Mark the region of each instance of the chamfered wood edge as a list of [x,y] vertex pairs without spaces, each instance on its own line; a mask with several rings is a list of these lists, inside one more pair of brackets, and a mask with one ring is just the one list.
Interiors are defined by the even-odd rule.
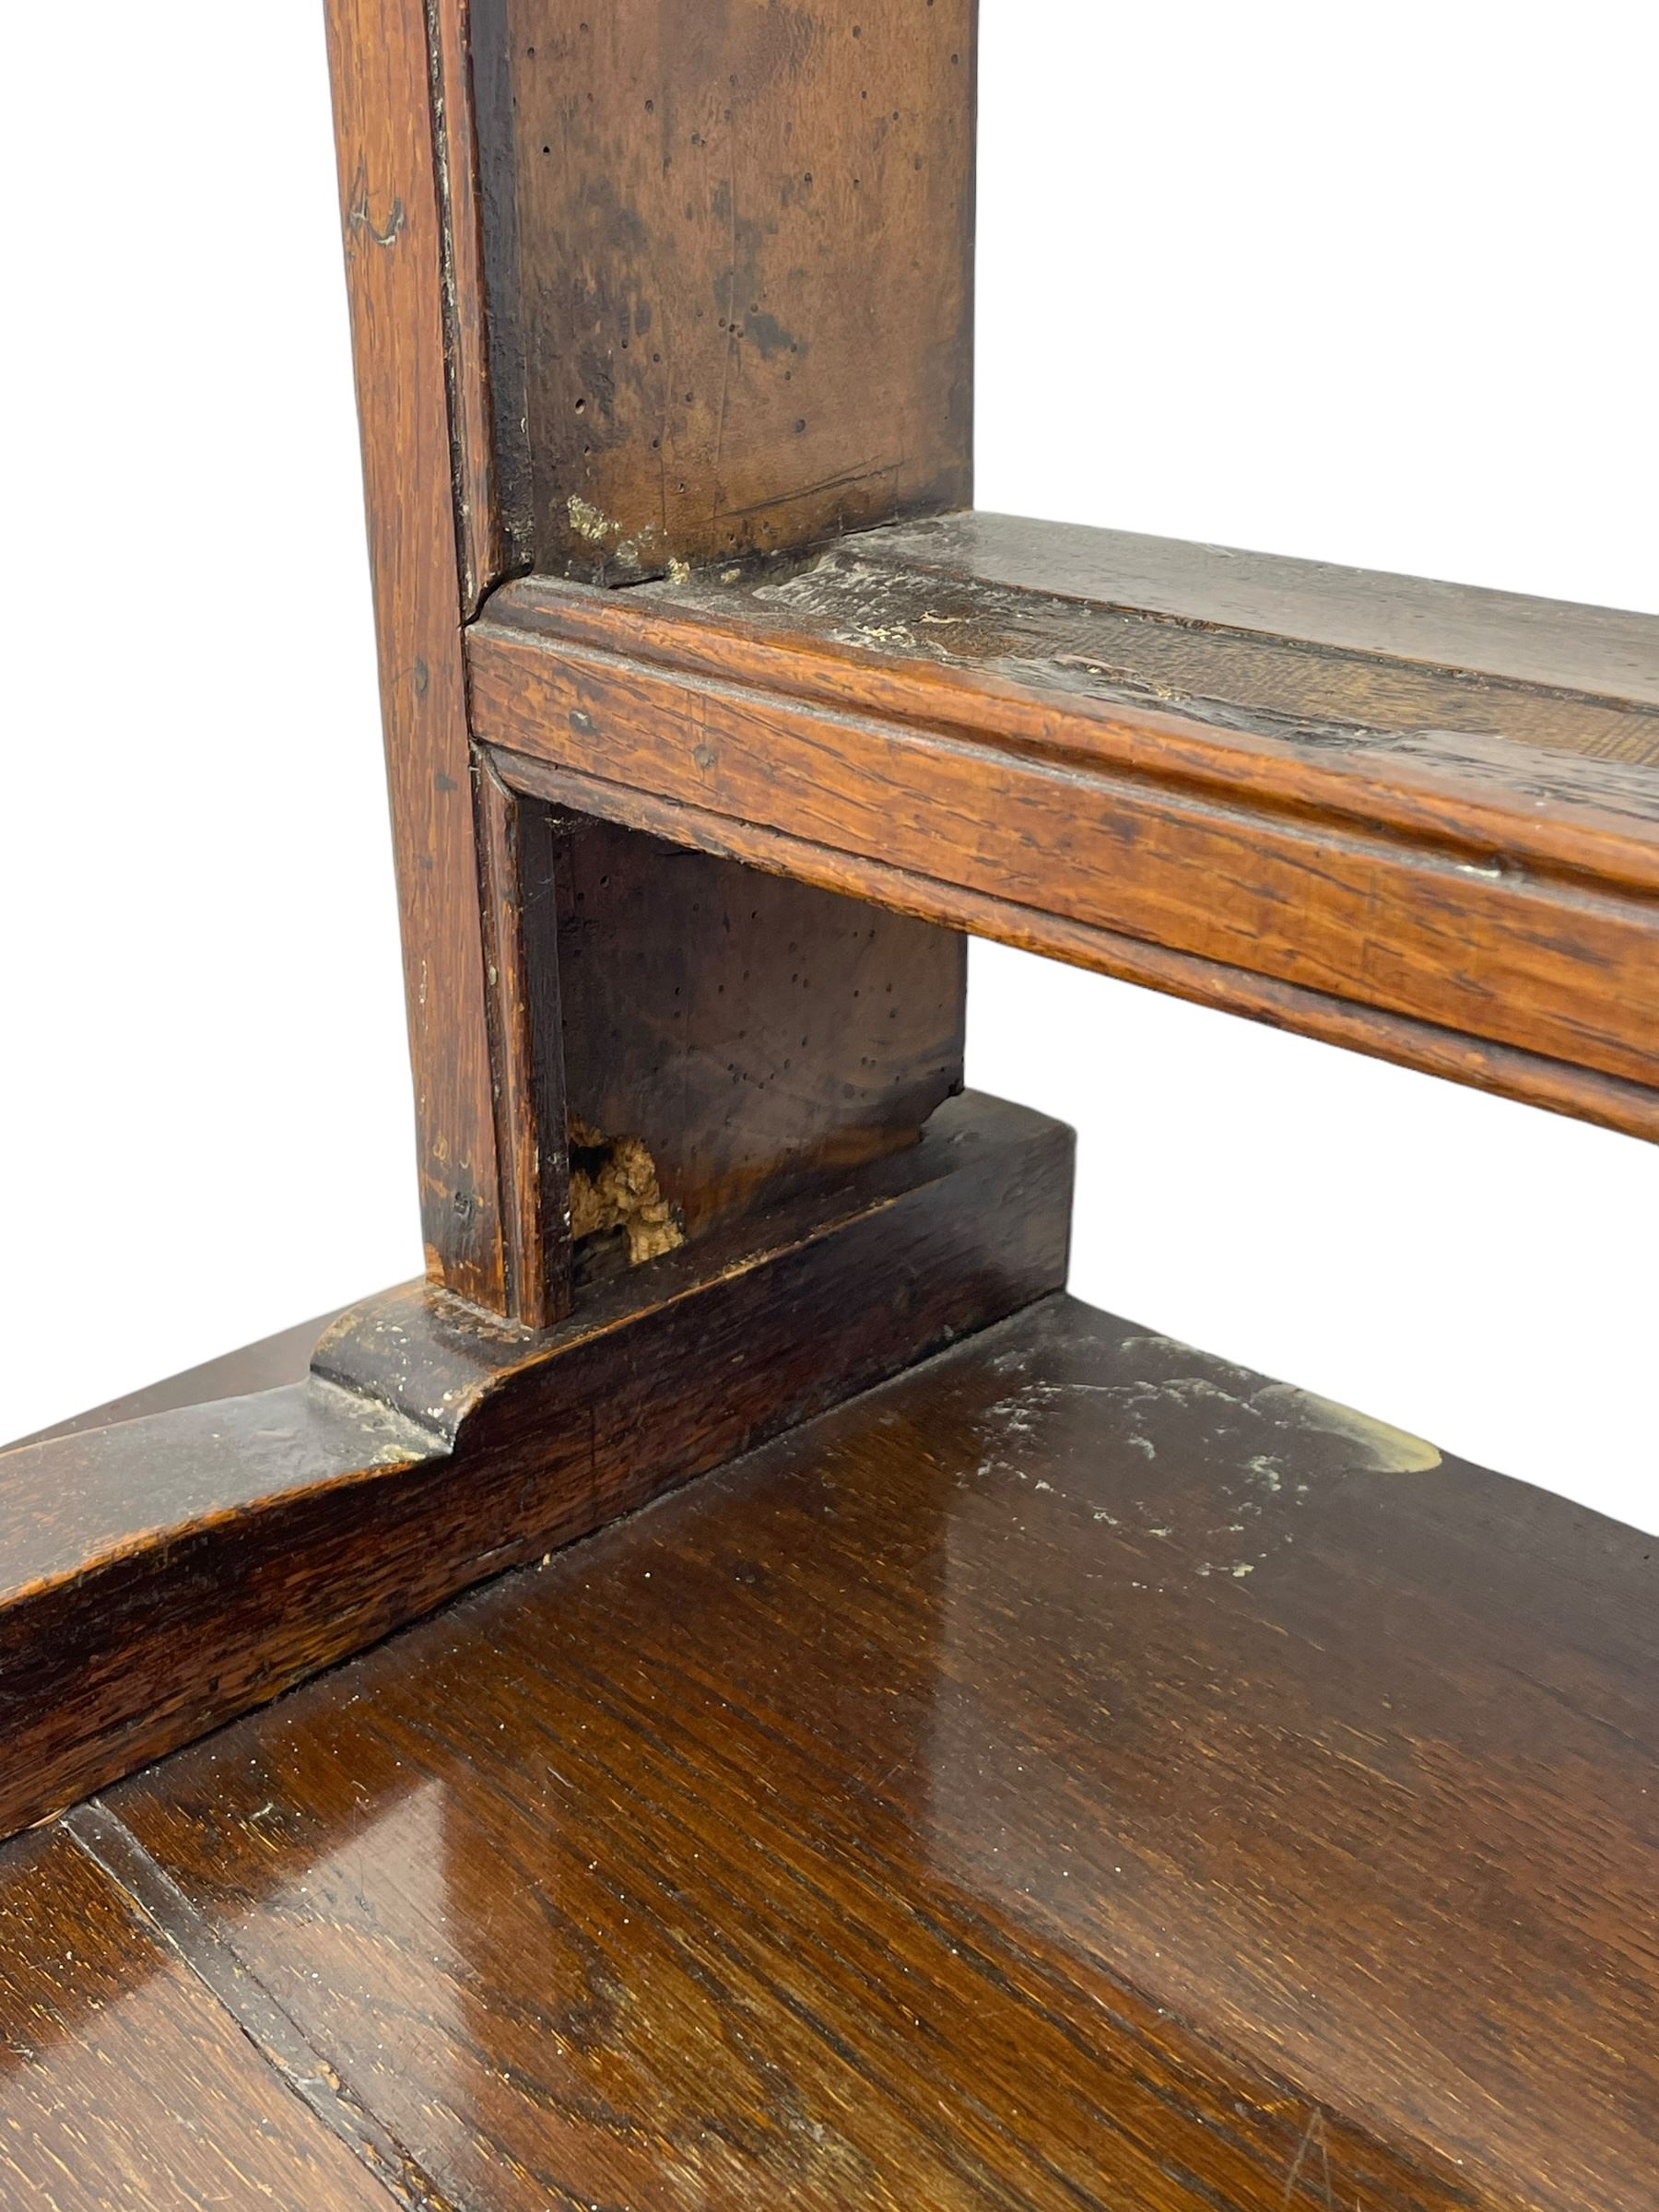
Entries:
[[847,854],[833,847],[501,750],[489,751],[494,772],[525,794],[642,830],[663,838],[861,897],[1123,981],[1649,1141],[1659,1141],[1659,1090],[1366,1006],[989,896],[916,872]]
[[838,1192],[780,1207],[758,1242],[753,1222],[717,1233],[595,1289],[577,1315],[539,1335],[417,1284],[352,1311],[324,1335],[306,1383],[0,1453],[0,1522],[9,1570],[0,1610],[0,1835],[25,1827],[373,1641],[474,1582],[567,1542],[1064,1285],[1069,1230],[1072,1134],[1025,1110],[970,1095],[941,1107],[918,1145],[853,1173]]

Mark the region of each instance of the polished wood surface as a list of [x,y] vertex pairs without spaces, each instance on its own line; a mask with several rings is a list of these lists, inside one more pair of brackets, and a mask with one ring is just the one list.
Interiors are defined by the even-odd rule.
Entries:
[[[475,733],[552,798],[651,830],[1648,1135],[1659,1133],[1659,716],[1641,694],[1659,679],[1659,621],[1537,604],[1530,629],[1510,597],[1453,591],[1351,572],[1335,611],[1321,571],[1285,561],[1277,601],[1227,600],[1200,615],[1213,561],[1200,563],[1175,617],[1113,602],[1152,562],[1102,532],[1039,533],[1077,595],[1096,558],[1095,599],[966,577],[964,564],[998,533],[947,518],[868,534],[806,564],[617,595],[537,579],[499,592],[468,638]],[[1223,618],[1277,606],[1288,623],[1303,588],[1313,630],[1341,635],[1341,647],[1247,631]],[[1365,584],[1380,603],[1371,630],[1476,664],[1453,668],[1362,648]],[[1509,646],[1529,669],[1559,663],[1559,681],[1502,675]]]
[[282,2206],[308,2212],[393,2212],[397,2202],[360,2157],[315,2117],[123,1890],[62,1830],[21,1839],[0,1856],[0,2202],[18,2212],[201,2212],[210,2207]]
[[1457,1464],[1400,1431],[1055,1297],[552,1560],[516,1574],[120,1788],[75,1827],[129,1888],[225,1953],[447,2205],[1095,2206],[1139,2212],[1651,2212],[1659,2203],[1659,1951],[1654,1936],[1658,1645],[1650,1541],[1549,1495]]
[[810,544],[894,516],[962,505],[970,495],[975,0],[892,0],[682,9],[622,0],[597,13],[580,0],[494,0],[474,9],[491,335],[513,564],[625,584],[685,563]]
[[1065,1280],[1071,1191],[1071,1133],[1041,1116],[971,1094],[942,1106],[921,1142],[796,1197],[593,1285],[571,1319],[543,1334],[502,1323],[419,1284],[346,1313],[317,1346],[306,1382],[0,1453],[0,1834],[34,1820],[374,1640],[478,1579],[560,1544],[1056,1288]]

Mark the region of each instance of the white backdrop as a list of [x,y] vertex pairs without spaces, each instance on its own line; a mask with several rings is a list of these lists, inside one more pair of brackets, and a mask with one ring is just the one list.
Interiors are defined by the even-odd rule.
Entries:
[[[417,1271],[410,1120],[321,24],[316,8],[137,10],[106,2],[79,42],[66,135],[60,25],[28,10],[11,33],[13,82],[41,88],[8,124],[13,475],[0,972],[5,980],[0,1150],[9,1171],[0,1300],[0,1437],[13,1435]],[[1591,0],[1567,14],[1487,0],[1325,5],[983,0],[979,286],[981,504],[1659,610],[1650,100],[1659,57],[1653,10]],[[1113,1309],[1420,1430],[1453,1449],[1659,1530],[1652,1388],[1659,1154],[1624,1139],[1002,950],[974,947],[971,1077],[1068,1116],[1081,1136],[1075,1288]]]

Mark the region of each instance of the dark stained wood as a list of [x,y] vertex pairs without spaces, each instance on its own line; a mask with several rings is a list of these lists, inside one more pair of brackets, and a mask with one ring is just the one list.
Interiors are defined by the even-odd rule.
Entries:
[[[68,1431],[0,1456],[0,1833],[129,1778],[0,1854],[0,2183],[62,2207],[264,2202],[441,2211],[751,2205],[1183,2212],[1659,2212],[1658,1632],[1650,1541],[1352,1413],[1065,1300],[1069,1133],[959,1088],[966,927],[1659,1136],[1659,621],[941,509],[969,493],[973,0],[582,7],[565,0],[328,0],[429,1278],[347,1313],[281,1387]],[[494,1586],[325,1673],[489,1576]]]
[[272,2205],[321,2212],[392,2212],[395,2200],[359,2159],[311,2113],[178,1957],[140,1922],[128,1899],[62,1831],[21,1840],[0,1856],[0,2203],[56,2212],[206,2212],[206,2207]]
[[580,0],[497,0],[478,29],[487,92],[481,101],[492,316],[525,431],[505,419],[511,478],[528,454],[536,567],[620,583],[689,562],[812,543],[847,529],[966,501],[970,478],[974,0],[890,0],[677,8],[634,0],[596,11]]
[[1401,1431],[1055,1298],[532,1571],[515,1576],[114,1793],[109,1810],[441,2193],[481,2212],[553,2204],[1082,2207],[1201,2212],[1651,2212],[1659,2203],[1659,1951],[1653,1940],[1659,1645],[1651,1541],[1559,1499],[1449,1461]]
[[[488,747],[544,764],[547,794],[700,849],[718,851],[1646,1135],[1659,1134],[1659,772],[1643,753],[1659,716],[1610,688],[1642,638],[1659,653],[1659,620],[1612,618],[1602,696],[1256,637],[1184,613],[1180,620],[964,579],[919,563],[913,549],[959,543],[955,519],[866,535],[794,570],[612,594],[535,578],[500,592],[469,638],[475,733]],[[1573,610],[1544,607],[1533,661],[1574,629]],[[1471,639],[1489,646],[1505,625],[1472,594]],[[1563,662],[1587,680],[1594,630]],[[1434,642],[1452,650],[1451,611],[1437,600]],[[1315,629],[1335,627],[1315,593]]]
[[[543,546],[576,551],[582,572],[647,573],[686,555],[782,544],[961,499],[967,490],[972,19],[969,0],[925,7],[883,0],[856,25],[745,6],[713,22],[630,10],[593,29],[561,0],[451,0],[425,12],[407,0],[335,0],[330,30],[411,1035],[428,1276],[484,1308],[543,1328],[571,1309],[570,1177],[553,942],[524,900],[546,889],[541,809],[515,806],[506,782],[470,751],[460,630],[500,571],[526,559],[528,500]],[[722,1157],[701,1159],[705,1131],[688,1129],[666,1167],[680,1208],[702,1218],[807,1154],[854,1158],[846,1111],[827,1140],[811,1111],[790,1131],[771,1099]],[[632,471],[661,524],[649,558],[621,548],[649,534],[629,506]],[[709,973],[731,947],[684,943],[669,954]],[[868,926],[904,951],[925,934],[881,917]],[[665,75],[661,121],[635,79]],[[667,386],[702,385],[682,421]],[[736,321],[733,287],[758,295]],[[593,1065],[579,1033],[573,1064]]]
[[582,1206],[584,1162],[622,1144],[637,1158],[658,1229],[635,1259],[914,1140],[929,1114],[962,1085],[966,943],[959,934],[566,811],[512,789],[512,760],[484,752],[477,764],[500,1148],[507,1199],[507,1312],[535,1328],[571,1311],[573,1264],[591,1272],[592,1208]]
[[392,1416],[383,1404],[302,1383],[177,1410],[0,1454],[0,1834],[9,1834],[278,1689],[360,1640],[351,1622],[399,1604],[351,1559],[352,1521],[377,1501],[376,1478],[400,1485],[432,1462],[449,1466],[443,1438]]
[[34,1820],[398,1627],[474,1581],[567,1541],[1063,1283],[1069,1226],[1071,1134],[1024,1110],[970,1096],[942,1107],[920,1144],[771,1210],[761,1235],[745,1220],[591,1288],[569,1321],[537,1335],[417,1284],[350,1312],[318,1346],[308,1382],[0,1453],[0,1833]]
[[229,1352],[20,1438],[7,1441],[6,1450],[24,1443],[39,1443],[220,1398],[249,1394],[303,1381],[312,1349],[323,1331],[338,1316],[330,1312]]
[[610,1139],[628,1135],[643,1141],[677,1223],[694,1237],[717,1221],[914,1142],[930,1114],[962,1085],[967,943],[959,934],[596,820],[569,820],[561,841],[559,959],[565,1098],[573,1123]]
[[[485,208],[472,48],[475,0],[434,0],[428,12],[434,124],[434,175],[441,213],[442,273],[456,532],[463,613],[471,618],[485,594],[512,564],[496,452],[496,396],[491,383],[485,265]],[[495,0],[485,0],[486,15]]]
[[556,846],[547,806],[525,806],[486,755],[475,765],[485,893],[485,939],[488,951],[498,1152],[502,1170],[505,1277],[502,1309],[510,1318],[535,1329],[549,1325],[571,1309],[570,1178],[559,964]]
[[[426,14],[418,0],[329,0],[326,13],[379,650],[379,665],[415,1088],[421,1216],[429,1277],[453,1291],[500,1312],[507,1306],[507,1198],[497,1139],[461,629],[463,606],[446,355],[446,270],[450,332],[470,313],[458,296],[457,231],[447,253],[441,218]],[[444,142],[459,146],[465,135],[460,88],[451,88]],[[486,543],[489,530],[470,506],[467,542]],[[477,466],[464,472],[477,495]]]

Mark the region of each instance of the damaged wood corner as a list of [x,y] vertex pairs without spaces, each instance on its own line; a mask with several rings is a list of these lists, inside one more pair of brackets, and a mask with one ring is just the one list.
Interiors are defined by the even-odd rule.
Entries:
[[631,1135],[608,1137],[574,1116],[569,1124],[571,1232],[573,1273],[580,1282],[610,1271],[601,1253],[626,1250],[626,1265],[631,1268],[677,1249],[687,1241],[685,1229],[661,1191],[656,1167],[643,1141]]

